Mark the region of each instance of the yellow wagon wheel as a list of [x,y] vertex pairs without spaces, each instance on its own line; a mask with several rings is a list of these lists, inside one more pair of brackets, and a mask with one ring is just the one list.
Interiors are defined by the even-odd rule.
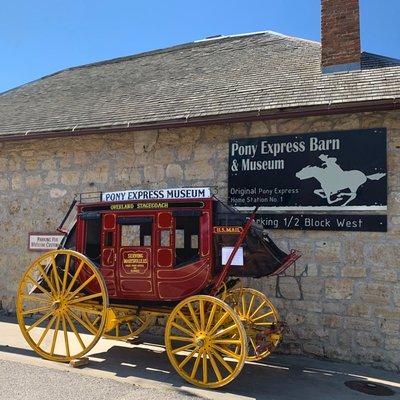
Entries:
[[246,333],[238,315],[223,301],[215,297],[204,295],[196,295],[188,298],[179,303],[173,310],[168,318],[165,330],[165,341],[167,354],[171,363],[180,376],[190,383],[205,388],[215,388],[224,386],[233,380],[240,372],[244,364],[247,353],[247,344]]
[[[119,307],[111,306],[112,313],[109,313],[108,316],[113,315],[113,320],[107,322],[103,335],[104,338],[118,340],[125,340],[137,336],[150,326],[153,321],[153,317],[147,313],[141,313],[137,314],[135,310]],[[93,324],[95,328],[98,328],[102,317],[88,314],[83,317],[88,323]],[[109,330],[106,326],[110,326]]]
[[282,337],[279,327],[280,323],[280,318],[278,313],[274,306],[264,294],[252,288],[238,288],[229,291],[225,300],[234,310],[240,318],[245,328],[248,341],[248,352],[247,361],[255,361],[267,357],[278,344]]
[[[102,335],[106,319],[108,299],[105,283],[102,276],[92,262],[78,252],[60,249],[43,254],[31,264],[23,276],[18,289],[16,307],[18,322],[23,335],[33,350],[43,357],[53,361],[65,362],[82,356],[93,348]],[[92,315],[99,318],[99,324],[95,327],[84,320],[83,315]]]

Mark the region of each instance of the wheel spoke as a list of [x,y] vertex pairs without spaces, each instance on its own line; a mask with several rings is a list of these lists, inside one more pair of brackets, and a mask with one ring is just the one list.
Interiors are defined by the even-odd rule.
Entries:
[[208,354],[210,361],[211,364],[215,374],[216,374],[218,380],[221,381],[223,379],[220,371],[216,363],[211,351],[207,353]]
[[235,329],[237,329],[237,325],[235,324],[232,325],[222,330],[216,334],[212,336],[213,338],[214,339],[218,337],[222,336],[231,331]]
[[208,319],[205,331],[209,331],[210,328],[214,318],[215,312],[218,304],[214,303],[211,309]]
[[218,340],[213,340],[213,343],[222,344],[228,344],[226,345],[234,344],[238,345],[241,344],[241,340],[235,339],[216,339]]
[[65,294],[67,286],[67,280],[69,271],[70,263],[70,254],[68,254],[66,258],[66,260],[65,264],[63,280],[62,285],[62,293]]
[[253,322],[263,318],[267,317],[271,315],[273,315],[273,311],[269,311],[271,312],[268,312],[258,317],[253,319]]
[[89,278],[76,289],[73,293],[68,296],[68,300],[73,299],[76,294],[82,291],[82,289],[88,285],[92,280],[96,278],[96,274],[95,276],[94,274]]
[[71,290],[82,269],[84,265],[84,260],[82,260],[79,265],[74,274],[73,278],[72,278],[70,283],[66,291],[65,290],[65,295],[67,295]]
[[28,301],[40,302],[44,302],[50,304],[50,300],[49,298],[45,298],[39,297],[32,295],[21,295],[22,298]]
[[29,275],[27,275],[27,279],[31,281],[36,288],[37,288],[50,298],[51,298],[51,292],[50,292],[45,289],[34,279]]
[[177,315],[180,317],[191,330],[193,332],[197,331],[196,330],[195,328],[181,311],[178,311]]
[[273,322],[255,322],[254,325],[263,326],[271,326],[275,323]]
[[202,356],[203,360],[202,364],[203,374],[203,383],[207,383],[208,379],[208,372],[207,359],[207,355],[206,351],[203,351]]
[[189,309],[191,315],[194,323],[198,331],[199,329],[200,331],[200,325],[197,317],[195,313],[191,304],[192,303],[188,303],[187,305]]
[[180,341],[185,342],[193,342],[193,338],[178,336],[174,335],[176,336],[170,336],[170,340]]
[[197,355],[193,368],[191,374],[191,378],[194,379],[195,379],[196,374],[198,370],[199,365],[201,360],[201,356],[200,351]]
[[51,260],[52,265],[53,273],[56,286],[57,291],[56,292],[56,293],[60,293],[60,285],[59,276],[56,263],[55,258],[56,257],[52,256],[52,262]]
[[199,306],[200,322],[200,326],[201,330],[204,330],[205,326],[205,319],[204,304],[203,300],[200,299],[199,302]]
[[102,316],[102,312],[85,306],[74,303],[74,304],[69,303],[68,306],[74,309],[90,314],[98,315]]
[[182,346],[173,350],[172,351],[173,355],[174,354],[178,353],[182,351],[188,350],[196,346],[195,343],[190,343],[190,344]]
[[68,301],[68,305],[70,305],[82,302],[102,296],[102,292],[98,293],[81,297],[78,298],[73,300]]
[[233,352],[227,349],[216,344],[213,347],[221,353],[222,353],[229,357],[234,359],[238,359],[238,354],[236,354]]
[[[220,363],[222,365],[223,365],[226,370],[230,373],[234,372],[233,371],[233,368],[228,364],[218,352],[212,349],[211,351],[212,353],[217,359]],[[237,358],[236,356],[235,358]]]
[[54,353],[55,347],[57,339],[59,329],[60,321],[60,315],[58,315],[56,320],[55,329],[53,335],[53,336],[50,353],[52,356]]
[[179,324],[175,322],[173,322],[172,325],[173,326],[182,332],[187,334],[189,337],[193,337],[193,332],[190,331]]
[[64,338],[65,346],[67,357],[70,357],[70,351],[69,346],[68,333],[66,325],[66,320],[64,315],[62,315],[62,323],[64,335]]
[[255,296],[253,293],[252,295],[249,306],[247,310],[247,313],[244,315],[249,316],[252,308],[255,297]]
[[36,344],[39,348],[41,344],[48,332],[52,326],[56,318],[55,314],[49,322],[47,326],[41,336],[39,340]]
[[179,368],[181,369],[187,364],[194,354],[198,351],[196,347],[195,349],[191,351],[189,355],[187,355],[183,361],[179,364]]
[[209,335],[213,335],[217,330],[226,320],[230,315],[226,310],[222,316],[221,316],[219,320],[211,330],[209,333]]
[[242,292],[241,295],[242,305],[242,309],[244,317],[246,314],[247,316],[246,309],[246,292]]
[[50,305],[46,306],[40,307],[37,308],[24,311],[21,314],[23,315],[32,314],[41,312],[46,311],[50,309]]
[[83,350],[84,350],[86,346],[85,345],[82,340],[73,322],[70,318],[67,312],[65,315],[65,317],[70,327],[74,333]]
[[96,333],[95,329],[88,324],[84,321],[78,316],[70,309],[67,312],[77,321],[91,333],[94,335],[96,335]]
[[52,315],[52,311],[49,311],[49,312],[36,321],[31,325],[27,328],[27,332],[31,331],[33,329],[38,326],[48,318]]
[[257,347],[256,345],[253,338],[250,336],[248,336],[250,342],[254,350],[255,355],[259,354],[258,353],[257,351]]
[[258,313],[258,312],[267,302],[264,300],[250,316],[250,318],[251,318]]
[[37,263],[36,266],[38,269],[40,273],[40,275],[46,282],[50,289],[54,296],[57,292],[51,282],[47,275],[46,271],[44,270],[40,264],[41,263]]

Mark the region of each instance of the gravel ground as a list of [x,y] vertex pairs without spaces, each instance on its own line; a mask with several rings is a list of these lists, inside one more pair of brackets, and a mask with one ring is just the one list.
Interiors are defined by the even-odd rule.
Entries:
[[13,362],[0,360],[0,400],[27,400],[25,399],[34,400],[38,399],[43,400],[51,399],[62,400],[89,400],[93,399],[100,400],[138,400],[142,399],[151,400],[176,400],[196,400],[201,398],[189,394],[185,394],[172,390],[162,390],[142,388],[128,384],[121,383],[110,379],[90,377],[75,373],[55,370]]

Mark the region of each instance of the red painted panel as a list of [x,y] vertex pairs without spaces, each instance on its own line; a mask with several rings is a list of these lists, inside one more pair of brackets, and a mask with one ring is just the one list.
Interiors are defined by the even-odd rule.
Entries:
[[171,248],[159,248],[157,252],[157,256],[158,266],[163,267],[172,267],[173,257],[173,253]]
[[210,214],[209,212],[204,212],[201,217],[200,220],[200,240],[201,252],[201,256],[205,256],[209,255],[210,251]]
[[169,212],[160,212],[158,215],[158,228],[171,228],[173,219],[172,216],[173,215]]
[[102,266],[107,267],[113,267],[115,264],[115,252],[114,248],[104,248],[102,252],[102,258],[101,262]]
[[[187,268],[188,275],[185,276],[181,273],[179,278],[170,276],[170,279],[166,280],[159,280],[158,285],[158,292],[161,300],[180,300],[188,296],[199,293],[210,281],[211,277],[209,265],[207,262],[202,268],[198,268],[193,271],[193,268]],[[175,272],[185,268],[186,267],[175,270]]]
[[139,298],[141,297],[137,295],[139,294],[145,294],[143,293],[149,294],[152,298],[153,296],[152,292],[153,293],[151,281],[150,280],[146,280],[138,279],[139,280],[131,279],[121,279],[120,281],[121,291],[125,292],[130,295],[135,294],[135,298]]
[[114,214],[105,214],[103,220],[103,229],[110,230],[111,230],[115,229],[116,225],[116,215]]

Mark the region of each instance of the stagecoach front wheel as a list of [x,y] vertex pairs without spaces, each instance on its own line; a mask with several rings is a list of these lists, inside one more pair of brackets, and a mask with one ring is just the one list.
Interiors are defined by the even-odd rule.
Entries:
[[260,360],[266,357],[273,351],[280,341],[282,337],[279,314],[273,305],[263,293],[251,288],[237,288],[228,292],[225,300],[234,310],[240,318],[245,328],[248,342],[248,352],[247,361],[253,361]]
[[244,364],[247,354],[247,344],[246,333],[240,319],[230,306],[223,301],[215,297],[204,295],[197,295],[188,298],[179,303],[173,310],[168,318],[165,330],[165,343],[168,356],[171,363],[180,376],[190,383],[205,388],[216,388],[224,386],[233,380],[240,372]]
[[[107,291],[102,275],[90,260],[78,252],[60,249],[46,253],[37,258],[29,267],[23,276],[19,286],[17,294],[16,309],[19,325],[23,335],[34,351],[44,358],[54,361],[66,362],[81,357],[93,348],[102,335],[106,321],[108,301]],[[88,323],[83,317],[88,315],[99,319],[96,327]]]

